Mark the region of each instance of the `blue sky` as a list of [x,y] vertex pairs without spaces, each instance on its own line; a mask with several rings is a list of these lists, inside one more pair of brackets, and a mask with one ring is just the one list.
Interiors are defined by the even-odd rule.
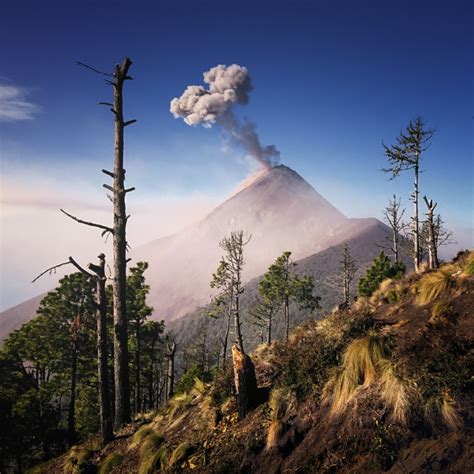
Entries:
[[[241,150],[224,148],[222,133],[216,128],[189,127],[169,114],[169,102],[191,84],[202,84],[202,73],[217,64],[239,64],[249,69],[254,87],[248,106],[236,106],[236,114],[256,122],[262,143],[277,145],[283,163],[296,170],[348,217],[379,216],[391,193],[401,194],[407,208],[412,176],[406,174],[391,182],[379,171],[385,164],[381,141],[391,143],[413,115],[421,114],[436,131],[431,148],[424,158],[421,191],[434,199],[449,225],[459,232],[459,240],[472,239],[473,170],[472,3],[467,1],[332,2],[302,1],[208,2],[204,1],[106,2],[6,2],[0,18],[1,65],[0,86],[13,88],[24,103],[17,119],[0,120],[0,145],[2,176],[2,228],[2,237],[3,283],[7,270],[16,268],[5,263],[16,251],[11,247],[18,235],[36,233],[26,208],[53,208],[57,197],[77,208],[101,208],[103,200],[101,168],[112,166],[112,116],[96,102],[110,99],[111,91],[97,75],[75,65],[76,59],[108,71],[127,54],[134,61],[131,72],[135,79],[126,86],[126,115],[139,121],[127,130],[126,155],[129,182],[138,188],[129,205],[146,206],[146,202],[173,200],[189,210],[187,217],[168,225],[157,214],[153,233],[136,235],[138,244],[174,229],[226,197],[253,168]],[[2,307],[38,290],[23,291],[24,278],[19,276],[13,286],[2,285]]]

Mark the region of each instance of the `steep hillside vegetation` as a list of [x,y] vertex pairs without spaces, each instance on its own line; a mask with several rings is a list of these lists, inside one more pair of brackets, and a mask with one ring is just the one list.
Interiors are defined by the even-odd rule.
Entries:
[[[355,237],[350,238],[338,245],[334,245],[323,251],[298,261],[294,271],[300,276],[311,276],[314,280],[315,287],[314,294],[320,297],[321,310],[317,310],[312,314],[298,308],[295,304],[291,305],[291,327],[295,327],[309,318],[319,319],[342,301],[342,289],[341,266],[340,262],[342,258],[344,245],[348,245],[352,254],[357,262],[358,269],[355,278],[355,282],[363,275],[380,251],[380,246],[385,240],[389,234],[388,228],[377,219],[361,219],[365,230]],[[197,309],[184,317],[167,323],[167,329],[176,334],[182,349],[195,340],[204,323],[208,325],[208,333],[210,346],[218,346],[218,341],[223,337],[226,327],[226,317],[211,319],[208,315],[211,309],[209,305]],[[247,284],[241,298],[242,326],[243,335],[246,346],[252,351],[261,341],[260,333],[262,329],[253,324],[250,311],[258,296],[258,286],[261,276],[252,280]],[[274,321],[273,331],[276,338],[281,338],[284,334],[284,321],[280,314]],[[411,269],[411,262],[407,259],[407,267]]]
[[473,406],[474,318],[474,253],[466,254],[438,270],[420,275],[408,275],[400,281],[384,281],[370,299],[361,298],[348,310],[335,312],[319,322],[309,321],[292,332],[289,341],[259,346],[252,354],[262,394],[267,394],[259,406],[244,420],[239,420],[232,390],[232,373],[220,373],[209,386],[198,380],[189,392],[176,395],[160,413],[145,415],[127,428],[115,441],[102,450],[91,440],[46,465],[37,468],[34,472],[99,472],[103,473],[198,472],[220,473],[237,472],[381,472],[406,473],[441,472],[466,473],[474,470]]

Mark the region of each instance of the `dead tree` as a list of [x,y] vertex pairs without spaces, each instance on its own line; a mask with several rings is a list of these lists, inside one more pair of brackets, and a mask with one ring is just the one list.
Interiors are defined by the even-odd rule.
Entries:
[[427,240],[429,263],[429,269],[436,269],[439,265],[437,253],[437,248],[435,240],[435,222],[434,211],[438,204],[433,202],[432,200],[428,200],[426,196],[424,196],[424,200],[426,204],[427,208],[427,221],[428,233]]
[[81,220],[63,211],[69,217],[80,223],[103,229],[102,235],[110,233],[113,237],[113,299],[114,333],[114,370],[115,400],[114,407],[115,413],[114,422],[116,431],[130,420],[131,413],[130,406],[130,389],[128,359],[128,345],[126,299],[126,269],[127,261],[126,254],[128,245],[126,238],[126,226],[128,217],[126,213],[125,196],[136,188],[125,188],[124,147],[124,128],[132,124],[137,120],[124,121],[123,110],[123,86],[125,81],[133,79],[128,73],[132,61],[126,57],[121,65],[117,64],[112,74],[104,73],[84,64],[80,64],[106,77],[105,82],[113,87],[113,103],[105,102],[99,104],[109,106],[114,116],[114,172],[103,169],[102,172],[113,179],[113,186],[103,184],[104,188],[112,192],[113,212],[113,228]]
[[[105,264],[105,254],[99,254],[99,265],[89,263],[88,267],[93,273],[89,272],[79,265],[73,257],[69,257],[68,261],[54,266],[48,269],[36,277],[33,281],[34,282],[46,273],[50,273],[59,267],[66,265],[71,264],[84,274],[92,278],[96,281],[96,318],[97,328],[96,332],[97,342],[97,352],[99,395],[100,429],[102,442],[105,444],[112,440],[113,436],[113,427],[110,394],[110,387],[108,371],[108,347],[107,324],[107,308],[106,287]],[[70,403],[74,403],[73,396]]]
[[170,340],[167,345],[167,351],[166,355],[168,360],[166,378],[167,376],[167,384],[166,399],[168,400],[173,397],[174,391],[174,371],[176,347],[176,343],[174,340]]
[[414,170],[414,187],[411,196],[414,208],[412,220],[413,252],[414,265],[416,273],[420,271],[421,254],[420,249],[419,208],[419,185],[420,163],[422,153],[428,149],[434,130],[425,128],[424,120],[418,116],[414,120],[410,120],[405,133],[401,132],[396,140],[396,144],[391,146],[383,145],[390,167],[381,170],[392,175],[391,179],[395,178],[403,171],[410,170]]
[[220,242],[220,246],[225,253],[220,262],[225,262],[226,268],[226,272],[225,277],[228,285],[231,289],[232,301],[233,327],[235,340],[232,350],[234,374],[234,381],[239,403],[239,413],[241,420],[254,408],[257,402],[257,388],[254,364],[248,355],[245,353],[241,328],[240,301],[240,297],[244,290],[242,278],[242,273],[244,262],[244,248],[249,242],[251,237],[245,238],[243,230],[231,232],[231,235]]
[[405,227],[402,219],[406,210],[401,208],[401,198],[397,199],[397,196],[394,194],[388,205],[384,210],[384,219],[389,225],[392,230],[391,247],[390,249],[393,254],[395,263],[398,263],[400,258],[400,240],[401,234]]
[[350,251],[350,248],[345,244],[343,251],[343,256],[339,263],[340,263],[340,269],[342,282],[343,294],[343,301],[339,308],[346,308],[349,306],[350,300],[351,287],[357,270],[357,264]]

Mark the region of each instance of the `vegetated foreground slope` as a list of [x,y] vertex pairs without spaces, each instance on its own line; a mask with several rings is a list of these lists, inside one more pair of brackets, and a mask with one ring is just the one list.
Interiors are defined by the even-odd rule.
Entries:
[[407,276],[401,281],[384,281],[370,299],[361,298],[348,310],[336,312],[319,322],[309,321],[292,332],[289,341],[259,346],[253,354],[259,385],[269,390],[269,400],[259,405],[246,419],[239,421],[232,391],[232,373],[222,373],[208,386],[197,380],[191,392],[176,395],[160,413],[147,415],[126,429],[119,438],[102,450],[94,448],[92,440],[42,467],[37,472],[62,472],[64,466],[117,473],[146,472],[266,473],[281,472],[369,472],[420,473],[442,472],[461,473],[473,472],[474,462],[472,366],[474,361],[474,252],[434,272]]

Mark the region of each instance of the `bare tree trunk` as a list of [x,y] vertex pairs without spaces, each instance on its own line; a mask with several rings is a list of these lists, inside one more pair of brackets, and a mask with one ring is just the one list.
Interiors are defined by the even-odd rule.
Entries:
[[75,432],[75,407],[76,397],[77,375],[77,342],[76,337],[74,334],[73,338],[71,350],[71,376],[70,395],[68,415],[68,440],[70,446],[75,442],[76,433]]
[[438,203],[433,203],[432,199],[429,202],[425,195],[424,198],[428,210],[426,214],[428,219],[427,218],[428,226],[428,242],[429,264],[429,269],[436,269],[439,265],[437,253],[436,234],[435,224],[434,217],[434,211]]
[[[236,290],[234,300],[234,329],[237,343],[241,352],[245,354],[241,329],[240,317],[239,294]],[[239,278],[240,280],[240,275]]]
[[167,353],[168,358],[167,379],[167,399],[173,398],[174,390],[174,363],[176,348],[176,344],[177,343],[173,342],[168,345],[168,355]]
[[413,197],[414,208],[413,227],[414,258],[414,262],[415,270],[418,273],[420,270],[420,247],[419,224],[419,208],[418,204],[419,188],[419,171],[418,158],[415,167],[415,175]]
[[124,123],[123,112],[123,83],[128,77],[128,70],[132,63],[130,59],[126,58],[121,66],[116,65],[114,75],[114,94],[113,111],[115,115],[114,156],[113,189],[113,202],[114,212],[113,235],[114,274],[113,285],[114,344],[115,398],[115,429],[119,429],[126,423],[130,421],[130,387],[129,383],[127,317],[126,308],[126,251],[127,247],[126,234],[126,225],[127,221],[125,201],[126,190],[124,184],[125,177],[124,160],[124,128],[128,123]]
[[267,334],[267,341],[268,345],[270,345],[272,340],[272,322],[273,316],[271,313],[268,319]]
[[140,355],[141,347],[141,340],[140,325],[137,321],[136,334],[136,339],[135,362],[135,412],[137,413],[140,411],[141,407],[140,403],[141,397],[140,377],[141,373],[141,359]]
[[289,300],[288,296],[285,296],[284,311],[285,324],[286,340],[288,340],[289,334],[290,324],[289,305]]
[[99,405],[101,440],[105,444],[113,439],[113,428],[111,407],[108,358],[107,310],[106,291],[105,257],[102,253],[99,257],[99,266],[89,264],[89,268],[96,273],[96,291],[97,313],[97,350],[98,370],[99,392]]

